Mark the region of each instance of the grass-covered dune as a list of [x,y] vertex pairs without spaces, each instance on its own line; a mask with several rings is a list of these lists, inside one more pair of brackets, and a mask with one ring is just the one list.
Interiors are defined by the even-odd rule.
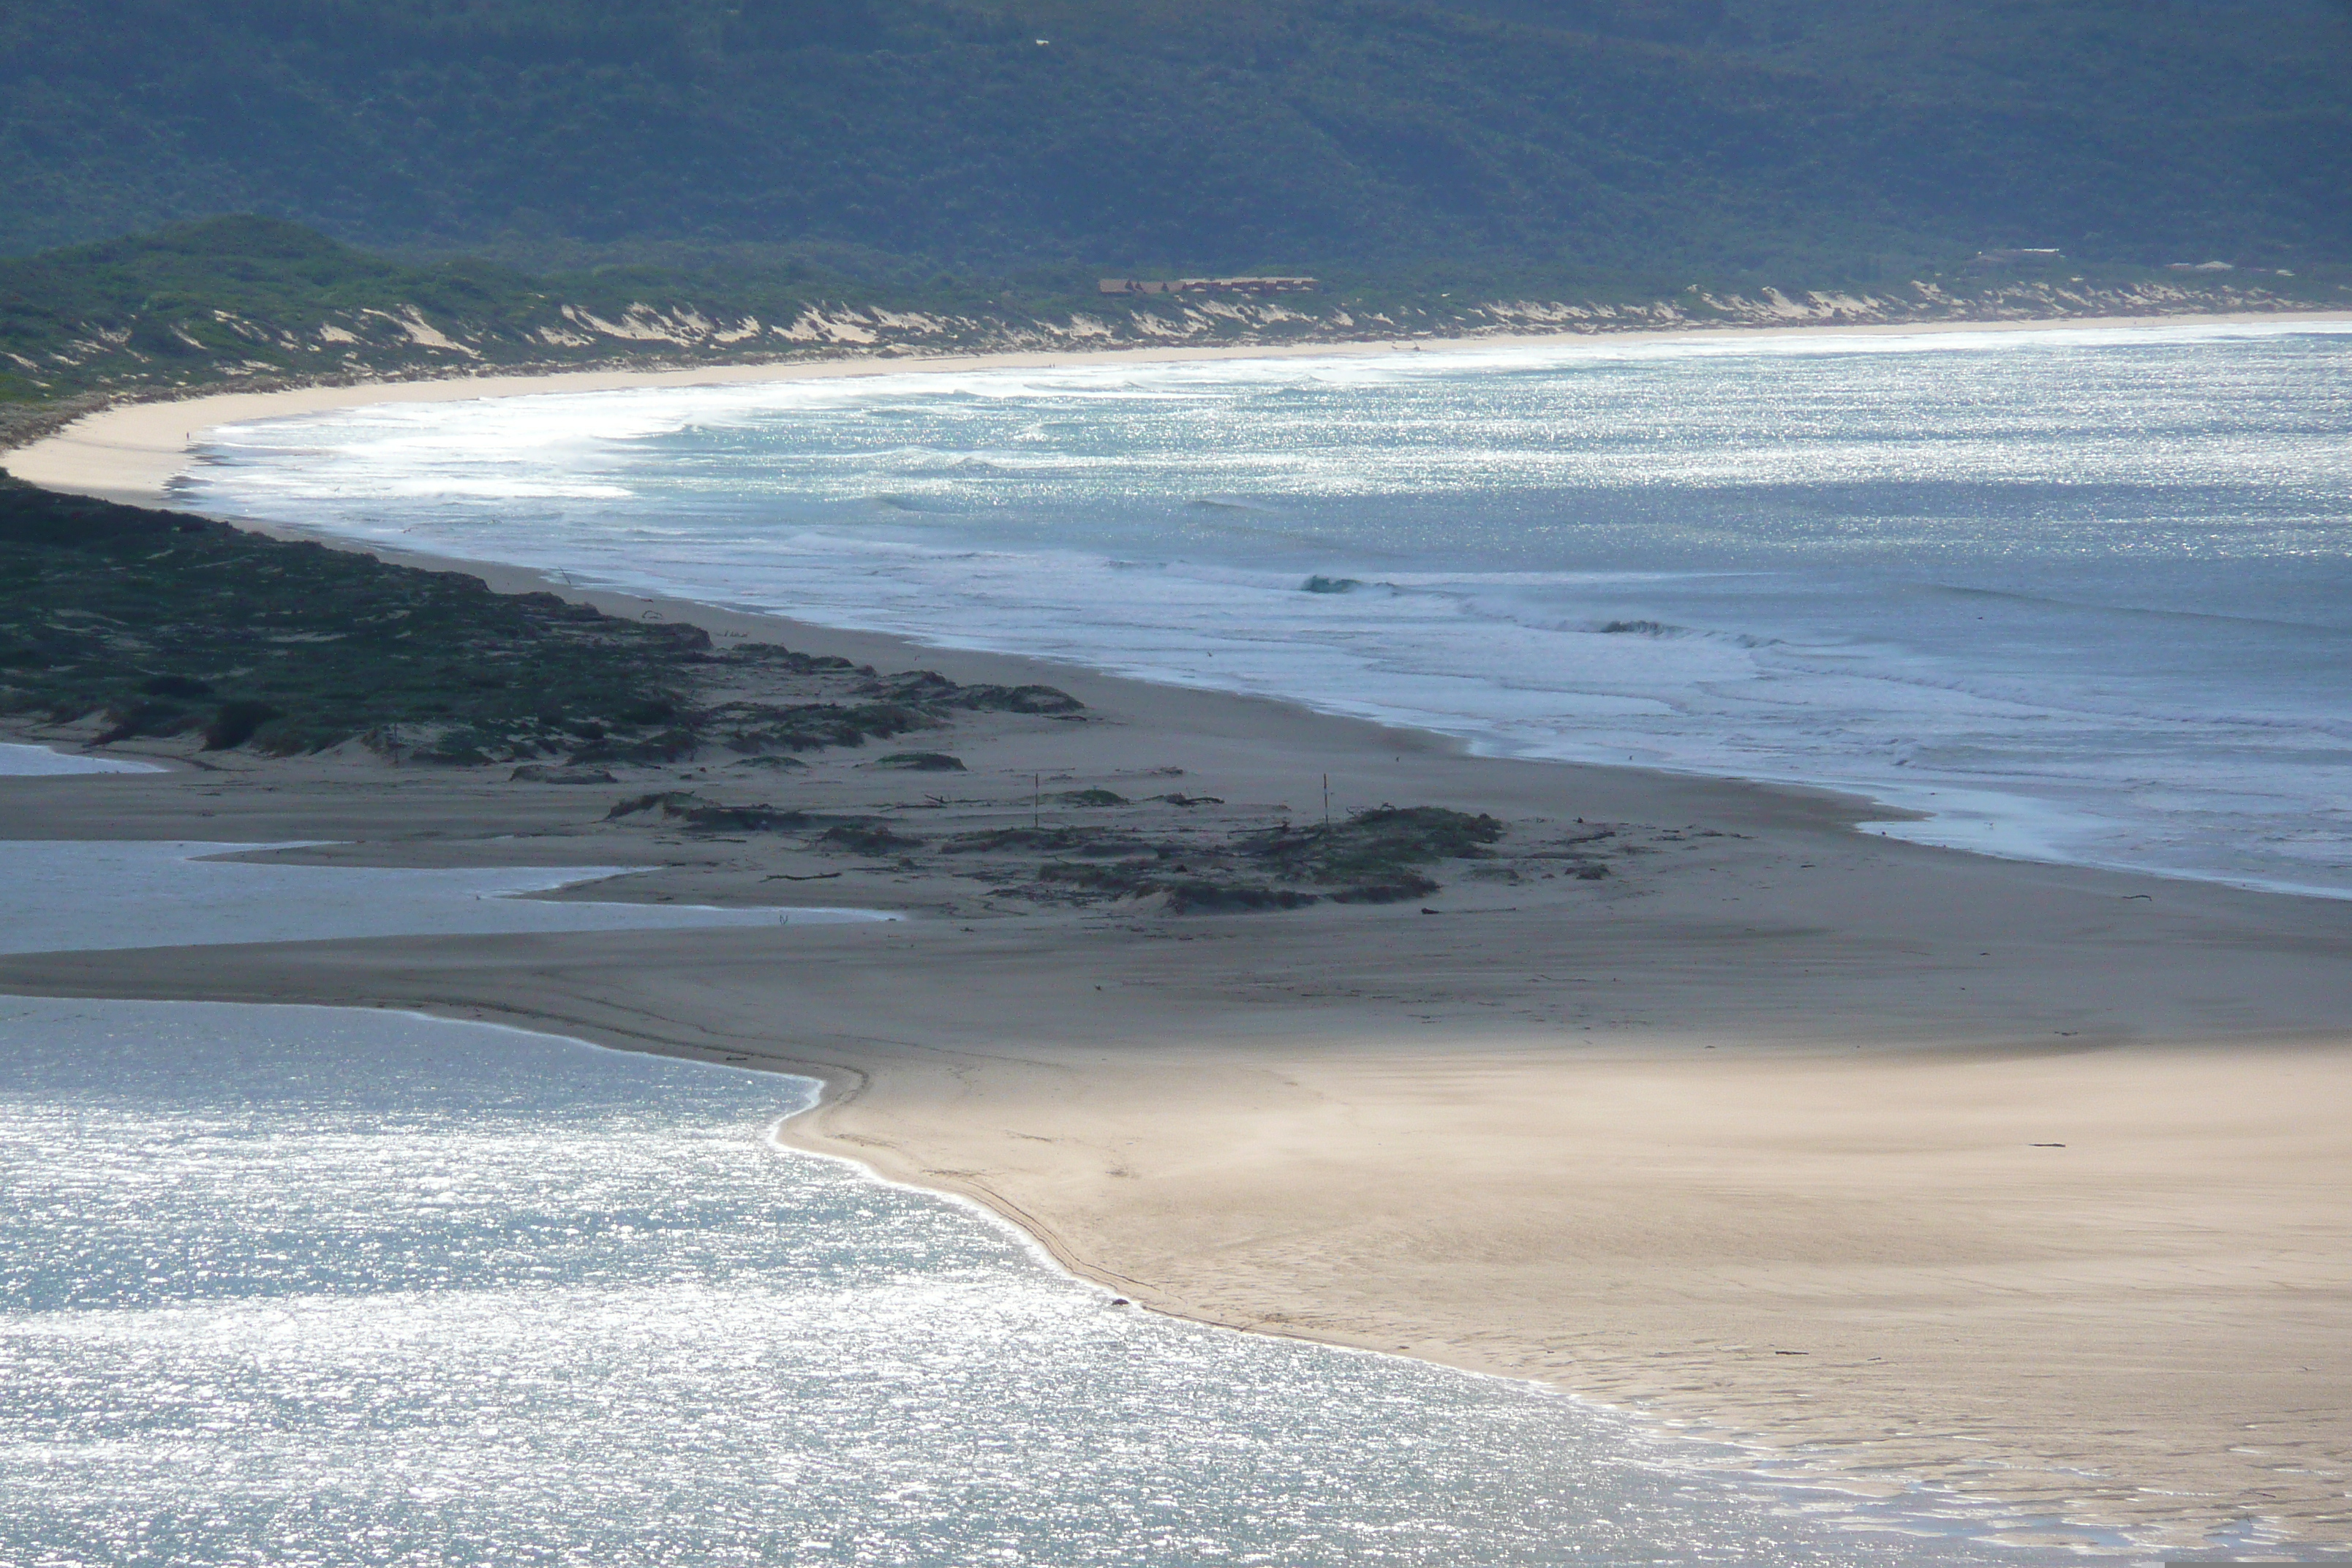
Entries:
[[576,763],[668,761],[699,754],[784,755],[938,727],[955,712],[992,709],[1051,715],[1076,710],[1076,700],[1047,687],[961,686],[924,671],[885,677],[840,658],[805,656],[764,644],[717,653],[706,633],[684,625],[627,621],[545,593],[498,594],[466,574],[421,570],[317,544],[275,540],[194,516],[58,494],[0,477],[0,712],[51,725],[86,724],[100,745],[145,737],[200,737],[202,747],[289,755],[359,742],[392,760],[458,764],[547,759]]
[[539,275],[476,258],[415,262],[368,253],[285,220],[242,215],[174,225],[155,232],[0,260],[0,447],[32,439],[114,399],[182,396],[194,392],[573,367],[636,368],[837,355],[1071,350],[1567,331],[1910,321],[2337,307],[2352,304],[2352,267],[2200,270],[2095,266],[2063,258],[2022,258],[1872,289],[1644,291],[1622,280],[1556,294],[1507,295],[1329,281],[1311,292],[1102,296],[1089,279],[989,288],[950,279],[895,286],[801,268],[605,268]]
[[[803,773],[799,755],[936,730],[986,713],[1013,724],[1087,718],[1078,700],[1052,687],[960,684],[925,670],[896,674],[760,643],[720,650],[693,626],[620,618],[546,593],[498,593],[472,575],[392,564],[363,553],[266,537],[199,517],[58,494],[0,477],[0,722],[16,732],[104,747],[158,742],[183,756],[234,751],[266,759],[351,749],[406,767],[500,767],[497,777],[525,784],[617,784],[616,766],[641,781],[604,819],[654,821],[689,836],[934,870],[1035,907],[1149,902],[1173,914],[1296,910],[1318,903],[1395,903],[1434,894],[1440,862],[1487,860],[1507,827],[1496,818],[1438,806],[1380,806],[1315,825],[1213,810],[1223,801],[1173,793],[1135,801],[1101,787],[1055,793],[1048,824],[1043,796],[955,804],[995,824],[939,834],[896,800],[888,816],[745,797]],[[953,754],[906,750],[880,754],[868,775],[882,782],[964,770]],[[1565,856],[1574,875],[1608,876],[1589,842]]]

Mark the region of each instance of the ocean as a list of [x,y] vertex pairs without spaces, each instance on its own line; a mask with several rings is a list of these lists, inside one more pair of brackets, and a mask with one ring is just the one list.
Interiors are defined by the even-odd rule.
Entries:
[[181,490],[187,505],[405,545],[961,647],[1037,654],[1157,680],[1263,694],[1445,733],[1492,754],[1623,763],[1841,788],[1928,818],[1886,830],[1990,852],[2351,895],[2352,628],[2352,328],[2278,323],[1862,335],[1622,340],[1325,356],[971,370],[382,406],[214,429]]

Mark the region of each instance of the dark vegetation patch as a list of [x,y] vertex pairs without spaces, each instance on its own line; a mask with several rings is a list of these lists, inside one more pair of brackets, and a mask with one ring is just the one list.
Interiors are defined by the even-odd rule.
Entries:
[[1298,908],[1319,901],[1372,904],[1424,899],[1441,885],[1419,868],[1442,859],[1483,857],[1506,830],[1497,819],[1437,807],[1382,807],[1324,826],[1255,830],[1216,840],[1201,837],[1154,843],[1090,828],[1013,829],[963,836],[950,846],[965,850],[1044,848],[1083,858],[1048,861],[1036,873],[1039,887],[1063,898],[1087,899],[1163,897],[1171,912],[1209,912]]
[[1283,826],[1259,836],[1245,845],[1243,851],[1282,879],[1329,884],[1375,881],[1436,859],[1477,858],[1504,835],[1504,825],[1494,817],[1433,806],[1398,808],[1386,805],[1353,815],[1339,823],[1300,829]]
[[562,784],[608,784],[617,782],[613,774],[603,768],[528,763],[515,768],[509,776],[514,782],[531,782]]
[[605,817],[608,822],[651,811],[694,832],[795,831],[820,825],[824,819],[796,809],[782,809],[763,805],[731,805],[709,802],[691,790],[667,790],[628,797],[615,804]]
[[1425,875],[1407,873],[1388,879],[1358,884],[1328,895],[1333,901],[1343,903],[1385,903],[1405,901],[1428,896],[1439,890],[1440,884]]
[[810,847],[867,855],[893,854],[923,847],[925,840],[898,833],[871,818],[846,818],[760,804],[729,805],[706,801],[697,791],[667,790],[632,796],[618,802],[606,816],[609,821],[653,812],[695,833],[741,833],[814,832]]
[[846,661],[755,644],[718,653],[698,627],[620,619],[547,593],[498,594],[466,574],[424,571],[312,543],[277,541],[193,516],[58,494],[0,477],[0,710],[62,723],[96,718],[99,743],[198,733],[206,748],[284,755],[324,750],[357,739],[392,760],[450,763],[566,762],[585,766],[674,762],[715,748],[753,757],[850,745],[942,725],[961,710],[1071,716],[1082,705],[1050,687],[961,686],[928,671],[886,676]]
[[925,841],[919,837],[899,834],[880,824],[867,823],[849,823],[832,826],[818,836],[817,843],[822,847],[868,856],[895,854],[922,847]]
[[692,807],[700,798],[695,791],[671,790],[649,793],[629,797],[616,803],[607,814],[606,821],[616,820],[646,811],[658,809],[667,816]]
[[877,759],[875,764],[878,768],[921,772],[935,772],[965,771],[965,765],[960,759],[946,753],[931,752],[895,752]]
[[1068,827],[1013,827],[958,834],[942,847],[948,853],[986,853],[1008,850],[1035,850],[1062,851],[1078,849],[1105,832],[1099,828]]
[[1175,913],[1248,912],[1301,908],[1318,901],[1317,895],[1296,889],[1217,882],[1195,879],[1171,881],[1165,886],[1168,910]]
[[715,805],[697,805],[681,807],[665,806],[665,812],[679,819],[688,830],[701,832],[769,832],[798,830],[811,826],[814,819],[803,812],[764,805],[732,806]]

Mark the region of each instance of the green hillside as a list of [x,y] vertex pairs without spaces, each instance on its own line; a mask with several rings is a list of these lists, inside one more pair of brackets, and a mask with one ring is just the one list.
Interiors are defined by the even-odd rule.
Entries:
[[[667,268],[612,267],[536,275],[480,259],[396,260],[348,247],[288,220],[245,215],[194,221],[156,232],[0,260],[0,448],[32,437],[100,397],[229,384],[250,385],[471,373],[507,367],[706,363],[828,354],[1101,346],[1104,342],[1341,335],[1353,296],[1233,302],[1169,297],[1106,300],[1088,279],[1080,289],[914,279],[882,284],[802,264]],[[1441,324],[1417,312],[1411,329],[1432,331]]]
[[190,389],[478,374],[503,369],[675,365],[856,354],[866,356],[1671,328],[1854,324],[2341,307],[2352,300],[2352,268],[2144,269],[2024,258],[1885,286],[1809,290],[1534,286],[1523,293],[1402,288],[1333,278],[1314,290],[1103,296],[1092,281],[874,281],[793,264],[672,269],[622,266],[538,275],[473,258],[405,262],[358,250],[284,220],[239,215],[0,262],[0,450],[25,442],[112,398],[168,396]]
[[[971,298],[992,279],[1066,289],[1094,271],[1292,268],[1430,289],[1735,280],[1899,279],[1992,246],[2060,246],[2077,260],[2145,266],[2211,258],[2277,267],[2352,259],[2352,5],[2330,0],[1030,0],[1005,5],[928,0],[17,0],[0,11],[0,255],[89,241],[203,215],[251,210],[297,219],[346,241],[425,257],[471,251],[539,269],[616,261],[785,268]],[[464,287],[509,287],[480,270]]]

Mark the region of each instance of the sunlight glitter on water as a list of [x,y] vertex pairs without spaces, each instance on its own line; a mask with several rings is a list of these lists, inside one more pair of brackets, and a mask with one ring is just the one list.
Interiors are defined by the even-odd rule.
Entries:
[[1948,1500],[1848,1506],[1708,1471],[1724,1455],[1524,1386],[1403,1361],[1219,1331],[1118,1308],[969,1208],[774,1146],[771,1128],[810,1097],[808,1082],[623,1055],[480,1026],[320,1008],[0,1001],[0,1560],[30,1563],[638,1563],[1437,1564],[2026,1563],[2031,1554],[1968,1543],[1999,1517]]

